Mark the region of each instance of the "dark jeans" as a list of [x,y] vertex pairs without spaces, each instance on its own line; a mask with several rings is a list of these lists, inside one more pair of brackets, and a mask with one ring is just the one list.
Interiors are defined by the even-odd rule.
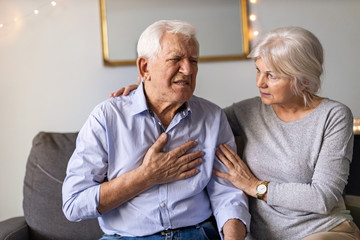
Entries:
[[182,228],[177,230],[165,231],[152,235],[141,237],[129,237],[117,235],[117,234],[113,235],[109,235],[105,234],[100,240],[112,240],[116,239],[127,240],[219,240],[220,238],[216,226],[215,227],[211,221],[206,221],[191,227]]

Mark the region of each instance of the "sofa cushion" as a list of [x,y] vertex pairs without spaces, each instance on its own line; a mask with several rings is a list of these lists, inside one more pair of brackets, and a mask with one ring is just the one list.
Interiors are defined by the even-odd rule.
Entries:
[[24,217],[14,217],[1,222],[0,223],[1,228],[0,231],[0,239],[9,240],[28,240],[28,226],[25,221]]
[[61,240],[72,239],[99,239],[103,233],[100,229],[96,219],[79,222],[69,222],[65,217],[62,211],[62,183],[66,174],[67,163],[75,148],[77,133],[58,133],[40,132],[33,140],[33,144],[26,167],[26,173],[24,183],[24,197],[23,201],[24,215],[26,221],[29,226],[31,239],[57,239]]

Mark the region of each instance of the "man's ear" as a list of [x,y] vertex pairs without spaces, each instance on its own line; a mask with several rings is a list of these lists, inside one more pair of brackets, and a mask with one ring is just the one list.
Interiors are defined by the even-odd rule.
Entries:
[[150,80],[149,66],[149,62],[148,58],[142,57],[138,57],[136,62],[137,64],[138,71],[140,76],[143,80]]

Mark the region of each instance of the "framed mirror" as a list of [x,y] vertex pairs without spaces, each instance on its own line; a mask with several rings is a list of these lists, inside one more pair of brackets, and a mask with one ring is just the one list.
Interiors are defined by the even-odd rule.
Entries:
[[247,0],[184,0],[180,1],[170,0],[138,0],[134,1],[118,0],[100,0],[103,53],[104,64],[112,66],[121,65],[131,65],[136,64],[137,53],[136,48],[138,39],[147,26],[158,20],[165,19],[174,19],[187,21],[197,28],[197,37],[200,44],[200,56],[199,61],[219,61],[245,59],[249,51],[248,17],[247,10]]

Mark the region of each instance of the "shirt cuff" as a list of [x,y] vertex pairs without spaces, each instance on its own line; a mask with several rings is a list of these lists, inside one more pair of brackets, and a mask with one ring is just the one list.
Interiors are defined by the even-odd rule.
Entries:
[[220,209],[219,210],[215,215],[216,220],[219,233],[222,240],[224,237],[222,231],[224,225],[228,220],[233,219],[238,219],[243,222],[246,227],[248,233],[249,231],[250,233],[250,224],[251,216],[248,210],[248,209],[243,206],[239,205],[232,205],[230,206],[224,207]]

